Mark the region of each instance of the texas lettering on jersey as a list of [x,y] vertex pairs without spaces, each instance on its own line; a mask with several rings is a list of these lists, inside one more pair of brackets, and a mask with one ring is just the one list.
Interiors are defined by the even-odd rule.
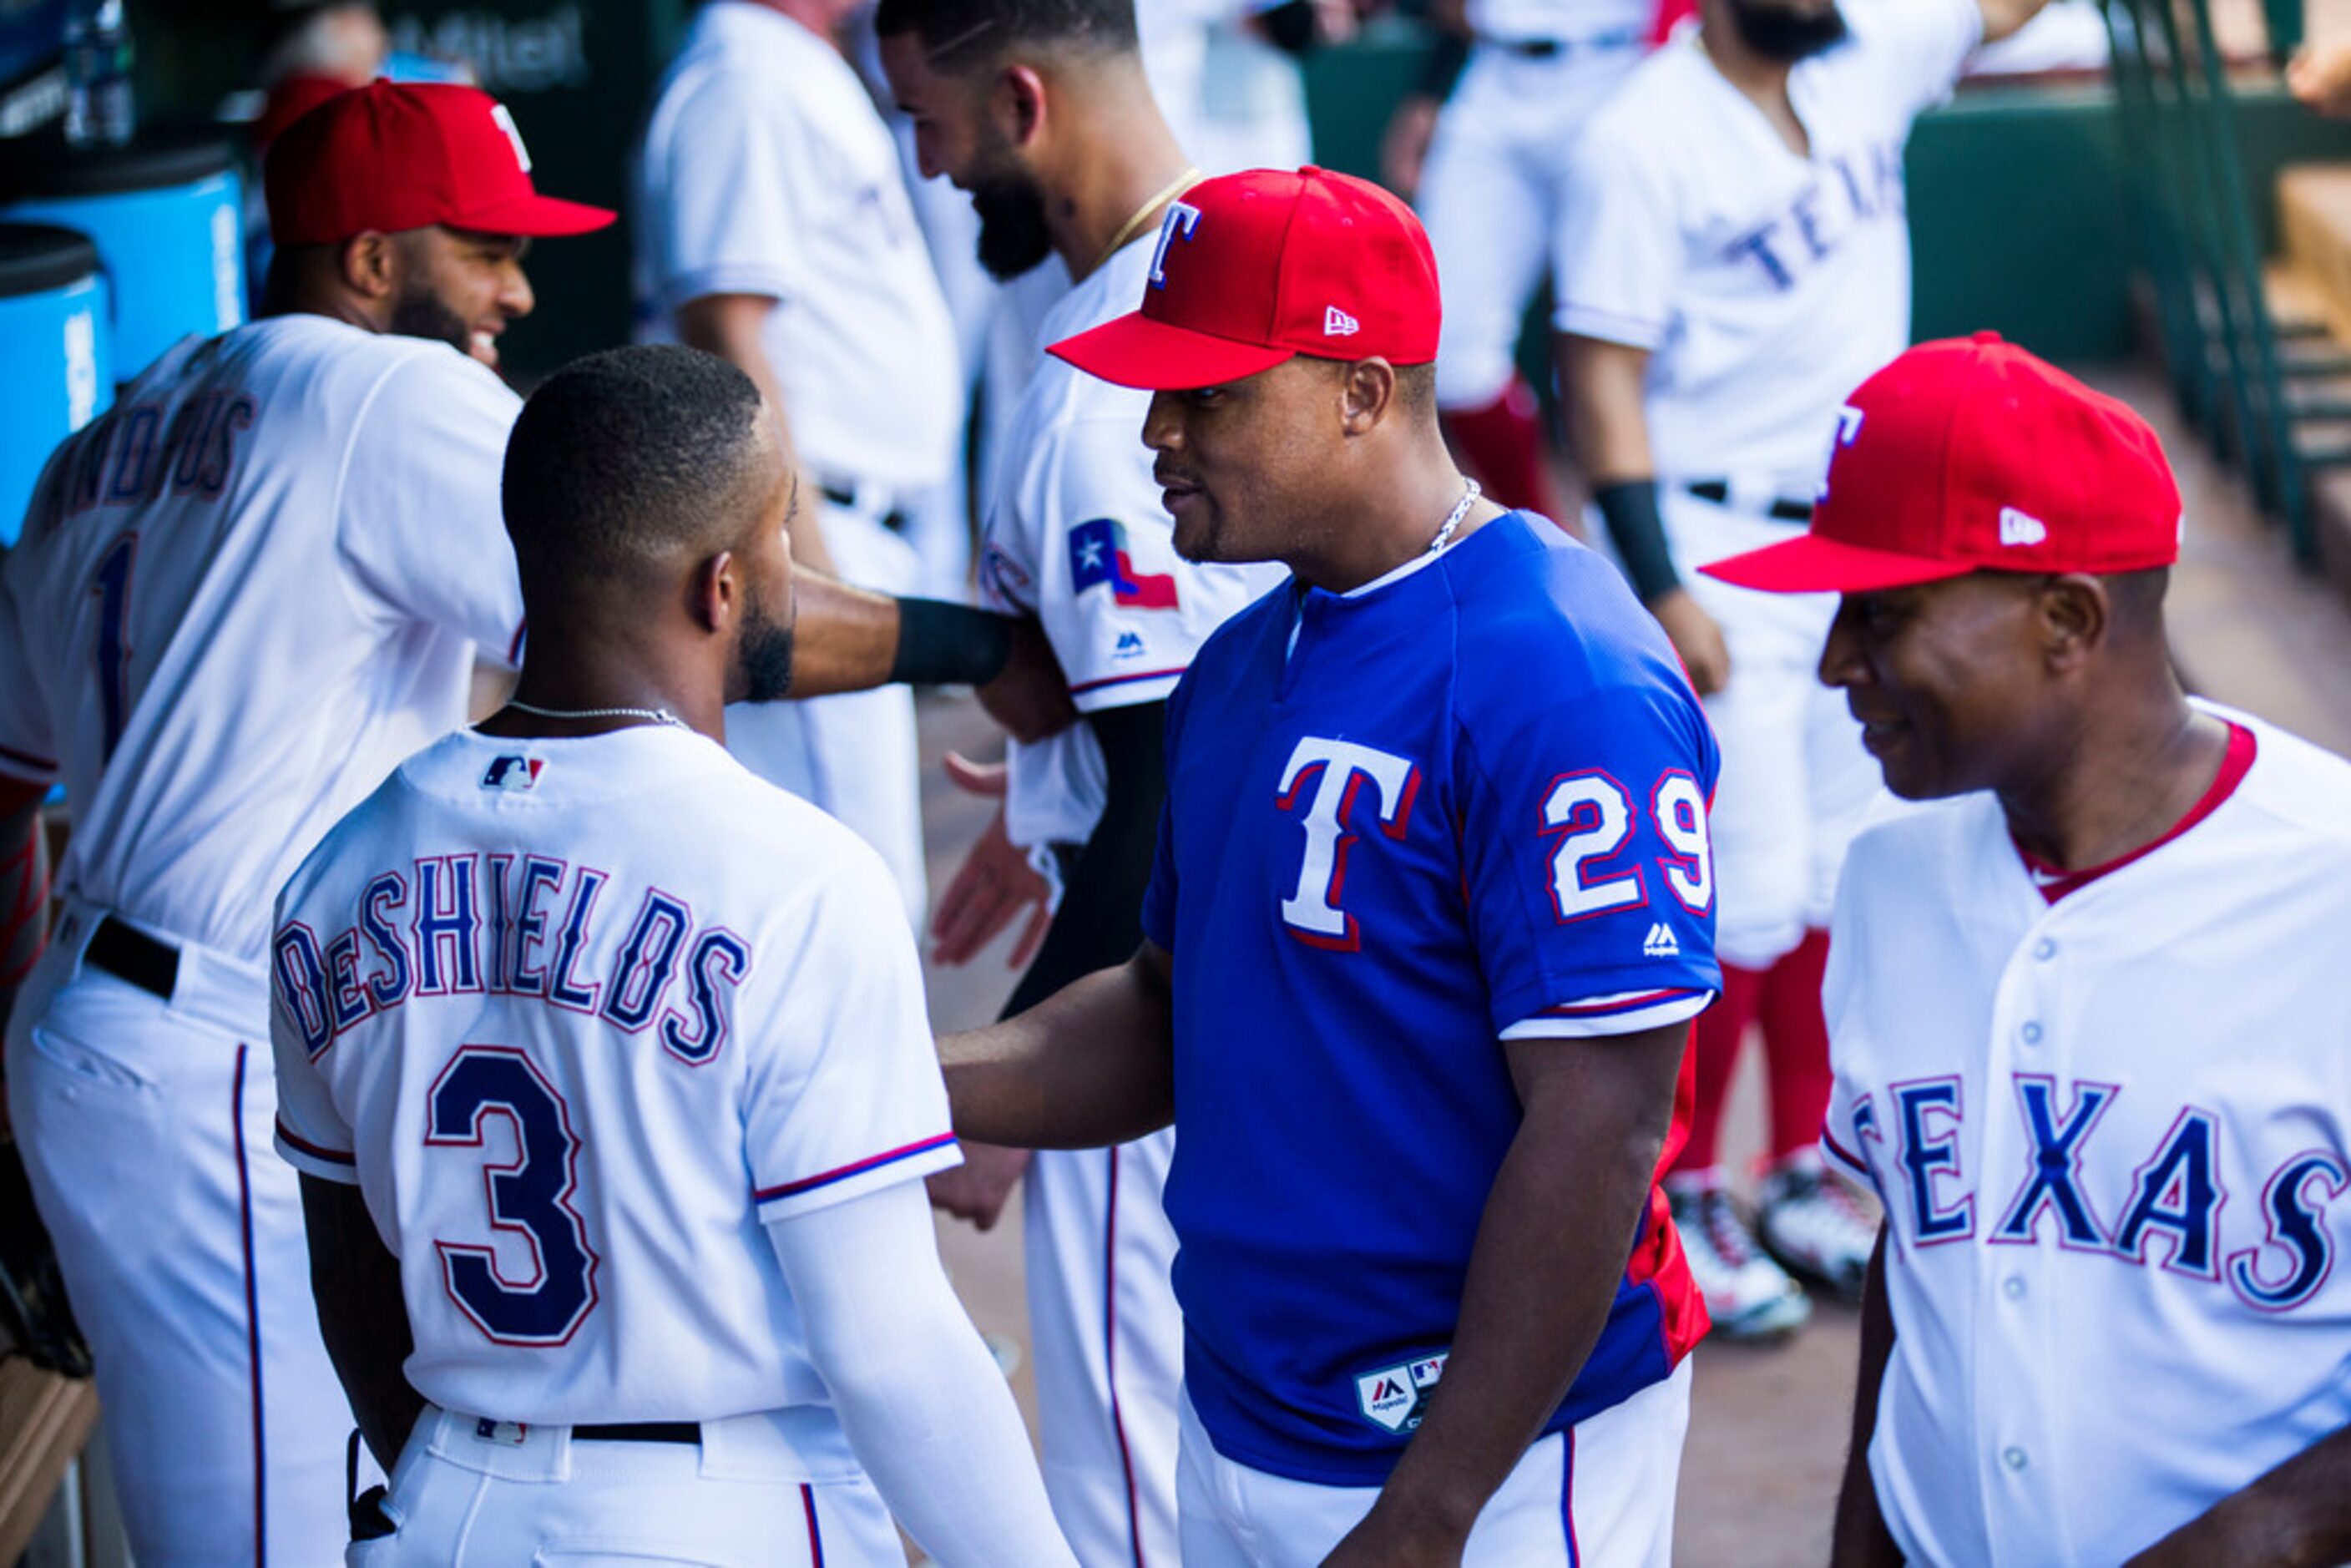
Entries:
[[[276,978],[307,1052],[315,1061],[345,1030],[420,997],[484,994],[537,998],[569,1011],[596,1016],[625,1034],[654,1029],[664,1051],[687,1065],[703,1065],[719,1054],[730,1033],[735,997],[752,971],[752,953],[742,937],[719,925],[698,927],[689,902],[659,890],[615,887],[609,873],[546,856],[469,852],[418,859],[381,871],[365,882],[348,925],[321,935],[298,920],[281,926],[272,945]],[[582,973],[581,956],[594,945],[595,926],[633,907],[607,971]]]
[[2115,1084],[2015,1072],[2011,1098],[2029,1151],[2025,1170],[2007,1186],[1992,1187],[1991,1175],[1964,1170],[1966,1095],[1958,1074],[1906,1081],[1856,1100],[1850,1118],[1859,1149],[1829,1145],[1844,1162],[1867,1174],[1887,1198],[1888,1221],[1910,1246],[1928,1248],[1980,1238],[1989,1245],[2054,1245],[2143,1267],[2154,1261],[2168,1270],[2228,1286],[2255,1311],[2283,1313],[2309,1301],[2332,1270],[2335,1245],[2326,1222],[2329,1207],[2351,1189],[2351,1166],[2335,1150],[2309,1149],[2291,1155],[2268,1173],[2256,1205],[2231,1207],[2220,1176],[2223,1118],[2208,1109],[2182,1106],[2156,1144],[2143,1151],[2127,1184],[2093,1191],[2083,1168],[2088,1149],[2123,1090]]
[[1782,210],[1744,230],[1721,248],[1724,263],[1750,265],[1776,293],[1792,289],[1804,272],[1832,257],[1861,225],[1876,222],[1905,222],[1907,214],[1902,143],[1888,140],[1861,151],[1832,153],[1817,162],[1822,173]]

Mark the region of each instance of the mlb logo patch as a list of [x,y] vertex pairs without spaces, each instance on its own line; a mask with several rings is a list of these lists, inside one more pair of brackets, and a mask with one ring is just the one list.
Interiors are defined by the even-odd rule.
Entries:
[[518,755],[503,755],[493,758],[481,781],[481,788],[512,792],[524,792],[534,789],[543,769],[544,759]]

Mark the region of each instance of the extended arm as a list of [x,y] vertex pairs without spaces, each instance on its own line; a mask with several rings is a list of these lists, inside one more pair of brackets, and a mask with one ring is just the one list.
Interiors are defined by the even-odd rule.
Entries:
[[1682,659],[1695,690],[1703,697],[1721,688],[1730,671],[1721,631],[1680,584],[1665,537],[1655,465],[1645,415],[1646,381],[1651,354],[1646,349],[1568,333],[1554,336],[1570,440],[1635,593],[1657,618]]
[[789,464],[801,472],[803,491],[811,499],[802,507],[790,533],[793,559],[831,574],[835,571],[814,503],[819,488],[798,460],[786,399],[763,340],[764,327],[778,302],[769,296],[754,294],[714,294],[693,298],[677,307],[675,319],[679,338],[685,345],[718,355],[742,370],[758,388],[775,419]]
[[2333,1433],[2228,1497],[2129,1561],[2126,1568],[2307,1568],[2351,1561],[2351,1427]]
[[937,1257],[935,1235],[919,1185],[898,1184],[839,1205],[777,1221],[767,1228],[804,1323],[810,1359],[825,1382],[851,1444],[893,1513],[931,1556],[947,1568],[985,1568],[1015,1563],[1057,1568],[1075,1563],[1053,1521],[1020,1416],[1001,1373],[955,1295]]
[[1859,1364],[1847,1463],[1836,1509],[1832,1555],[1833,1568],[1900,1568],[1904,1557],[1883,1520],[1867,1460],[1884,1375],[1895,1342],[1895,1331],[1886,1293],[1886,1231],[1882,1227],[1867,1268],[1863,1305]]
[[1687,1023],[1637,1033],[1584,1040],[1545,1039],[1504,1042],[1524,1116],[1489,1196],[1472,1251],[1455,1343],[1428,1415],[1401,1458],[1371,1512],[1326,1561],[1327,1566],[1456,1563],[1478,1515],[1560,1405],[1601,1333],[1651,1190],[1669,1123]]
[[1081,978],[1031,1009],[988,1028],[941,1039],[940,1048],[956,1132],[985,1142],[1029,1148],[1098,1147],[1132,1140],[1169,1124],[1173,1118],[1172,959],[1147,940],[1128,962]]
[[425,1403],[406,1380],[402,1367],[414,1346],[402,1295],[398,1260],[383,1244],[358,1186],[329,1182],[306,1174],[300,1179],[313,1285],[323,1340],[371,1454],[389,1474]]
[[971,685],[992,716],[1022,741],[1036,741],[1064,728],[1077,717],[1058,668],[1034,622],[946,601],[916,598],[897,598],[852,586],[817,570],[796,571],[792,697],[801,698],[866,690],[888,684]]

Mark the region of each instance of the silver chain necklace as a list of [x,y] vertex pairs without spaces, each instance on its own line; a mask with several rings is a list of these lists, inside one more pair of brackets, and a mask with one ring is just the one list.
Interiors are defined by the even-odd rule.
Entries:
[[1429,544],[1426,553],[1435,554],[1445,549],[1453,535],[1481,492],[1481,486],[1475,478],[1466,479],[1465,494],[1449,513]]
[[652,709],[633,707],[609,707],[577,710],[543,707],[510,696],[507,706],[517,710],[538,716],[559,719],[581,720],[621,717],[632,718],[682,728],[688,727],[679,717],[666,709]]

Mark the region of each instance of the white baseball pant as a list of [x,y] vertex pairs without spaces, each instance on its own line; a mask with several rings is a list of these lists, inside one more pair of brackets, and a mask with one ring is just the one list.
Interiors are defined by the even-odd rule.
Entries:
[[[1691,1372],[1687,1357],[1671,1376],[1563,1432],[1533,1443],[1479,1516],[1462,1559],[1463,1568],[1666,1568],[1670,1561],[1677,1487],[1688,1415]],[[1187,1400],[1184,1406],[1178,1485],[1185,1568],[1314,1568],[1369,1513],[1380,1489],[1321,1485],[1279,1477],[1235,1463],[1217,1453]]]
[[169,1001],[83,962],[83,951],[104,910],[69,901],[56,936],[18,997],[6,1044],[8,1105],[38,1208],[53,1237],[74,1310],[90,1344],[131,1550],[142,1568],[285,1568],[336,1563],[347,1536],[345,1455],[353,1421],[319,1333],[296,1171],[274,1153],[275,1083],[266,977],[231,959],[183,943]]
[[1802,528],[1698,498],[1661,481],[1661,507],[1678,573],[1696,601],[1722,629],[1731,664],[1726,687],[1703,702],[1721,752],[1720,772],[1709,819],[1719,894],[1716,946],[1723,962],[1762,970],[1800,944],[1808,928],[1825,927],[1846,848],[1881,785],[1881,772],[1865,749],[1843,694],[1821,685],[1817,668],[1838,596],[1770,594],[1724,584],[1695,570],[1704,563],[1784,539]]
[[568,1426],[514,1427],[428,1406],[401,1455],[382,1507],[396,1533],[350,1546],[348,1568],[902,1568],[907,1559],[890,1515],[869,1480],[853,1469],[844,1474],[802,1461],[763,1416],[705,1423],[702,1444],[576,1440]]
[[1160,1203],[1176,1135],[1168,1131],[1103,1151],[1040,1151],[1027,1174],[1023,1212],[1027,1284],[1041,1434],[1041,1469],[1054,1514],[1083,1568],[1175,1568],[1180,1560],[1176,1525],[1177,1407],[1182,1369],[1182,1326],[1169,1276],[1176,1242]]
[[1491,47],[1474,47],[1462,77],[1443,109],[1425,164],[1416,204],[1437,264],[1442,317],[1435,390],[1441,409],[1483,409],[1503,394],[1515,373],[1515,356],[1529,304],[1547,268],[1569,148],[1583,121],[1642,57],[1638,46],[1628,44],[1531,60]]

